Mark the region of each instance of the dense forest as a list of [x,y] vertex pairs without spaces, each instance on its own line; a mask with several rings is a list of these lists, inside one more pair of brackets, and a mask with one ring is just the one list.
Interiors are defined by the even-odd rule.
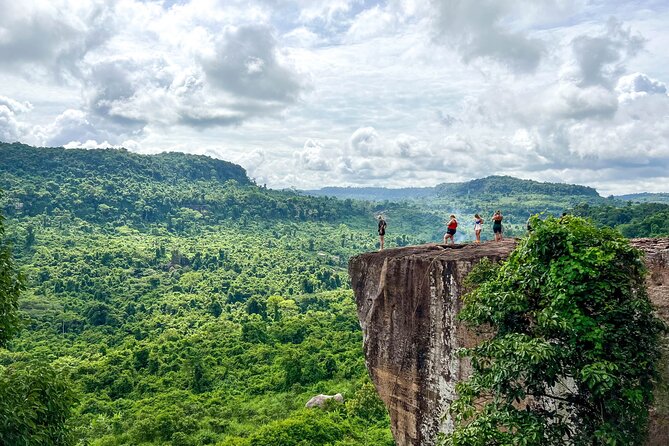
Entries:
[[164,227],[169,231],[180,233],[193,230],[197,225],[236,224],[244,226],[255,224],[271,227],[275,221],[314,222],[336,225],[342,223],[374,233],[373,218],[382,211],[391,219],[396,234],[410,233],[425,241],[438,237],[441,222],[435,214],[410,205],[382,204],[303,195],[292,190],[276,191],[255,185],[240,166],[212,158],[178,153],[166,153],[147,156],[116,149],[91,150],[54,148],[36,148],[21,144],[0,143],[0,187],[5,191],[0,207],[8,217],[29,217],[78,219],[90,224],[111,228],[124,224],[143,231],[153,225]]
[[[303,196],[291,191],[274,191],[254,185],[239,167],[211,159],[178,154],[143,156],[112,150],[94,151],[34,148],[15,144],[0,147],[1,188],[5,190],[0,205],[8,217],[6,237],[27,284],[18,301],[26,326],[0,353],[0,366],[14,371],[38,363],[49,367],[66,381],[74,399],[68,437],[83,445],[198,444],[251,445],[314,444],[363,445],[392,444],[387,415],[368,380],[361,349],[362,341],[346,270],[348,257],[362,251],[376,249],[374,216],[379,209],[368,203]],[[406,206],[383,208],[385,213],[417,231],[396,232],[387,239],[390,246],[419,243],[440,229],[438,217]],[[345,404],[333,404],[323,410],[303,408],[307,400],[318,393],[343,393]]]
[[[378,248],[374,216],[383,213],[390,224],[386,244],[391,247],[441,240],[444,213],[457,212],[463,222],[460,241],[470,238],[467,213],[489,215],[498,207],[504,210],[509,235],[522,234],[528,213],[545,212],[556,214],[568,210],[620,229],[627,236],[669,235],[669,205],[628,204],[599,197],[594,190],[578,186],[537,183],[503,177],[492,177],[456,187],[437,186],[441,193],[424,199],[398,203],[387,200],[372,202],[272,190],[255,184],[241,167],[220,160],[177,153],[139,155],[123,150],[71,150],[0,143],[0,209],[7,218],[2,247],[11,245],[14,259],[26,283],[19,299],[24,329],[0,350],[0,384],[9,382],[9,371],[30,369],[35,363],[51,374],[64,402],[74,401],[61,444],[98,445],[392,445],[387,415],[367,377],[361,347],[362,339],[346,269],[349,256]],[[343,393],[346,402],[321,409],[304,409],[307,400],[318,393]],[[483,238],[493,235],[487,226]]]
[[623,206],[607,205],[590,206],[586,203],[577,206],[571,211],[576,215],[586,217],[603,226],[616,227],[625,237],[657,237],[669,235],[669,204],[651,203],[636,203],[628,202]]

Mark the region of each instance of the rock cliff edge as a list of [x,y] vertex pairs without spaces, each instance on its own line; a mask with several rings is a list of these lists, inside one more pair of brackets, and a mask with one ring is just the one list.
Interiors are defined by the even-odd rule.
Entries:
[[[389,411],[393,435],[398,446],[433,446],[439,432],[449,432],[452,426],[447,415],[449,406],[455,397],[455,384],[469,375],[470,369],[468,362],[455,356],[456,349],[473,346],[479,339],[456,319],[462,305],[462,284],[469,271],[484,257],[496,260],[507,258],[517,241],[508,239],[501,242],[487,242],[480,245],[423,245],[363,254],[350,259],[349,272],[357,303],[358,315],[362,329],[366,364],[378,392]],[[644,252],[649,270],[648,290],[659,316],[669,323],[669,238],[632,240],[633,244]],[[669,393],[666,385],[669,381],[669,360],[661,363],[663,382],[656,390],[656,402],[651,414],[649,446],[666,446],[669,442]]]

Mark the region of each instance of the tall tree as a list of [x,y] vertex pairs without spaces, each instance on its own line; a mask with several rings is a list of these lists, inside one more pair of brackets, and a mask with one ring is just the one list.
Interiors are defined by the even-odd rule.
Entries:
[[18,309],[18,298],[20,293],[23,288],[23,283],[20,275],[13,261],[11,248],[5,237],[4,218],[0,213],[0,347],[4,347],[8,341],[20,328],[20,319]]
[[[72,444],[72,437],[66,425],[73,403],[73,395],[66,380],[51,367],[39,362],[30,361],[13,363],[5,367],[0,366],[0,444],[18,446],[63,446]],[[5,238],[4,219],[0,214],[0,348],[5,347],[8,341],[20,328],[20,318],[18,310],[18,298],[23,286],[21,276],[14,264],[11,254],[11,249]]]

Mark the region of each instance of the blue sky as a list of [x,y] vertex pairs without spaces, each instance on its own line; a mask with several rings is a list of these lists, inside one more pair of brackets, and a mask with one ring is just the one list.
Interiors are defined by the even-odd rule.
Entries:
[[122,146],[141,153],[175,150],[208,155],[240,163],[258,182],[273,187],[315,188],[328,185],[425,186],[501,174],[547,181],[573,182],[597,187],[603,194],[669,190],[669,59],[669,3],[662,1],[510,0],[391,0],[384,2],[350,0],[152,1],[126,0],[0,0],[0,139],[37,145],[96,148]]

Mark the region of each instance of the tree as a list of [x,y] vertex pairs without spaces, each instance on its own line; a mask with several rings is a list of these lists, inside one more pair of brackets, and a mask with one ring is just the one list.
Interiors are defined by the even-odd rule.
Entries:
[[598,229],[586,220],[576,217],[541,220],[534,216],[531,223],[534,231],[520,243],[503,266],[495,267],[488,262],[469,277],[476,287],[466,297],[461,319],[472,326],[492,328],[492,336],[475,347],[464,350],[463,354],[471,357],[473,372],[470,378],[457,385],[458,399],[450,407],[456,430],[445,439],[448,445],[634,445],[643,443],[659,354],[658,337],[663,325],[656,319],[645,288],[642,255],[621,234],[611,229]]
[[[28,445],[49,446],[67,445],[73,442],[66,424],[74,402],[72,393],[65,380],[55,372],[52,367],[40,363],[30,362],[17,362],[4,367],[0,366],[0,444],[5,445],[28,446]],[[10,248],[4,240],[4,220],[0,214],[0,348],[4,347],[11,336],[18,331],[20,323],[18,311],[18,298],[23,286],[22,279],[13,262]]]
[[16,363],[4,368],[0,368],[0,444],[20,446],[61,446],[73,444],[72,437],[67,422],[75,401],[68,382],[51,367],[43,363],[30,363]]
[[18,311],[18,297],[23,288],[23,281],[18,271],[13,262],[11,248],[5,240],[4,217],[0,214],[0,347],[4,347],[9,339],[20,329],[20,317]]

